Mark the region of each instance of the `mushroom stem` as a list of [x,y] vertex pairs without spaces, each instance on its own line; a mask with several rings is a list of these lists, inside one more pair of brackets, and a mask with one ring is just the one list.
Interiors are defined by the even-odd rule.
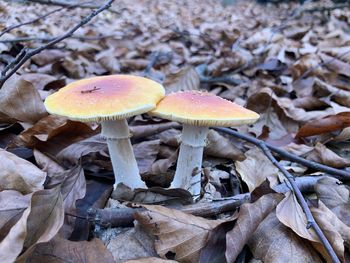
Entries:
[[208,127],[188,125],[184,123],[182,133],[182,141],[180,146],[180,150],[175,174],[174,179],[171,185],[171,188],[182,188],[188,190],[195,198],[199,198],[201,187],[201,172],[203,153],[203,149],[205,145],[205,142],[209,129]]
[[124,118],[123,120],[104,121],[101,123],[102,129],[102,136],[106,138],[115,177],[115,185],[116,187],[120,182],[132,189],[139,188],[146,188],[145,183],[141,179],[139,171],[130,140],[131,135],[129,129],[127,122]]

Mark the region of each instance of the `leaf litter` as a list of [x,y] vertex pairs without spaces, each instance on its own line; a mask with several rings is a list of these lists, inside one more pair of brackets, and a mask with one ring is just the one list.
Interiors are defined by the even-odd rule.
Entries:
[[[350,106],[349,8],[335,8],[326,13],[314,9],[336,5],[330,1],[307,2],[302,5],[292,2],[274,4],[258,4],[254,1],[237,1],[232,5],[223,5],[218,1],[155,1],[143,0],[134,5],[122,0],[95,18],[94,22],[80,28],[76,35],[34,56],[5,83],[0,91],[0,156],[0,252],[1,262],[45,262],[49,261],[100,262],[203,262],[246,260],[241,262],[320,262],[330,260],[312,230],[306,229],[307,219],[291,191],[281,194],[267,192],[234,210],[224,213],[219,210],[207,219],[177,211],[178,206],[188,203],[188,192],[162,189],[169,186],[175,172],[180,136],[181,125],[142,115],[129,120],[132,133],[132,141],[142,177],[151,189],[133,193],[124,188],[110,197],[113,174],[105,141],[99,137],[99,125],[67,120],[47,113],[42,102],[47,96],[65,85],[78,79],[107,74],[134,74],[148,77],[163,83],[167,93],[183,90],[204,90],[233,101],[259,113],[262,117],[254,124],[237,128],[241,133],[253,135],[299,156],[336,168],[349,170],[349,118]],[[204,151],[202,204],[219,202],[243,193],[253,194],[263,186],[275,188],[282,184],[288,187],[278,170],[261,151],[246,143],[211,130]],[[349,181],[325,176],[311,184],[312,193],[305,193],[313,215],[341,260],[346,262],[349,251]],[[22,26],[5,33],[0,40],[0,70],[26,46],[32,48],[42,45],[42,39],[60,35],[90,12],[90,8],[74,7],[54,13],[32,24]],[[121,228],[107,229],[85,219],[88,207],[104,208],[109,200],[121,206],[142,206],[147,210],[135,216],[140,225],[125,231]],[[4,2],[0,4],[1,14],[0,31],[15,24],[28,21],[53,10],[56,6],[33,3]],[[317,175],[316,171],[293,163],[281,161],[284,166],[298,177]],[[151,249],[144,249],[140,236],[148,239]],[[107,230],[114,233],[109,241],[103,238]],[[133,240],[133,245],[123,246],[126,240]],[[14,41],[18,37],[35,39]],[[142,252],[132,254],[133,248]],[[118,240],[115,246],[108,245]]]

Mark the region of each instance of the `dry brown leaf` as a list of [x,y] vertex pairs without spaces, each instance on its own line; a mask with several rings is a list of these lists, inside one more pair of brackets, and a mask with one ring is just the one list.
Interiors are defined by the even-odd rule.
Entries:
[[336,57],[329,56],[321,52],[319,55],[322,60],[323,61],[325,66],[332,71],[333,71],[339,74],[346,75],[344,76],[350,77],[350,64],[342,61],[341,60],[336,58]]
[[40,119],[47,115],[43,102],[38,92],[31,83],[16,75],[14,75],[6,81],[4,85],[0,91],[0,113],[5,115],[16,120],[29,123],[34,123]]
[[18,220],[22,215],[23,211],[29,206],[30,202],[31,194],[27,195],[23,195],[17,191],[9,190],[5,190],[0,192],[0,243],[4,239],[12,227]]
[[278,184],[278,170],[259,149],[256,147],[249,150],[244,154],[248,157],[243,161],[239,162],[235,162],[236,169],[239,174],[244,182],[246,183],[248,187],[250,192],[251,192],[265,181],[268,179],[270,183],[270,188]]
[[175,74],[168,76],[164,82],[164,86],[167,94],[173,92],[189,90],[198,90],[200,87],[200,81],[199,76],[195,69],[191,66],[187,66]]
[[[135,217],[138,222],[147,230],[158,238],[155,243],[155,247],[158,254],[163,258],[171,257],[171,258],[181,262],[189,262],[193,263],[198,262],[200,254],[200,249],[204,247],[210,230],[214,228],[224,221],[222,220],[209,220],[184,213],[180,211],[160,206],[144,206],[149,211],[137,213]],[[173,233],[170,235],[167,233]]]
[[206,145],[204,150],[204,154],[209,155],[214,157],[231,159],[234,160],[240,160],[238,161],[244,160],[244,155],[242,151],[238,148],[228,139],[221,135],[217,132],[213,130],[210,130],[207,136],[207,145]]
[[350,222],[349,213],[350,206],[349,191],[346,186],[341,184],[337,179],[329,177],[320,179],[315,186],[315,191],[318,197],[331,211],[337,215],[340,220],[349,226],[350,226]]
[[43,185],[46,177],[46,173],[41,170],[31,163],[11,153],[4,150],[0,149],[0,160],[1,158],[0,167],[0,190],[15,190],[20,192],[24,194],[30,193],[38,190],[43,189]]
[[91,127],[90,125],[81,122],[71,121],[64,117],[50,115],[38,121],[35,125],[30,128],[23,131],[19,136],[19,137],[24,143],[27,147],[31,147],[35,146],[39,142],[45,142],[57,137],[63,136],[70,144],[75,141],[69,141],[73,139],[78,140],[84,138],[84,136],[90,136],[96,133]]
[[329,116],[325,118],[319,120],[315,120],[307,123],[300,128],[296,136],[297,137],[305,137],[327,133],[343,129],[350,126],[350,112],[343,112],[338,114]]
[[350,160],[341,157],[334,152],[329,149],[321,143],[317,143],[313,151],[312,151],[307,155],[306,159],[309,160],[324,164],[333,167],[338,168],[342,168],[350,166]]
[[103,243],[99,239],[95,238],[90,241],[85,241],[75,242],[68,240],[60,238],[56,236],[54,239],[47,243],[37,245],[32,255],[28,258],[27,262],[43,263],[52,262],[56,263],[75,262],[94,263],[98,262],[105,263],[115,263],[111,254],[106,248]]
[[34,150],[33,152],[36,163],[41,169],[42,171],[46,172],[49,177],[50,177],[58,173],[60,173],[64,171],[64,168],[54,160],[50,158],[50,157],[35,149]]
[[298,202],[294,194],[290,191],[286,193],[286,197],[277,205],[276,211],[276,215],[279,221],[283,224],[288,227],[297,234],[300,235],[299,236],[314,242],[320,242],[314,230],[306,227],[308,223],[306,216]]
[[153,257],[149,257],[147,258],[141,258],[134,260],[129,260],[124,262],[127,263],[175,263],[179,261],[170,260],[167,260],[159,258]]
[[[0,244],[0,261],[3,262],[25,262],[26,258],[30,255],[37,243],[47,242],[53,238],[62,226],[64,217],[63,201],[59,187],[47,190],[41,190],[34,193],[31,198],[30,205],[23,213],[21,217],[15,225],[11,229],[6,237],[2,241]],[[16,260],[20,253],[21,253],[20,257]],[[25,250],[22,252],[23,247]]]
[[267,194],[258,199],[255,203],[249,204],[243,204],[240,209],[239,216],[235,225],[233,229],[226,234],[226,251],[225,255],[228,263],[234,262],[244,246],[253,233],[260,223],[270,212],[274,210],[279,201],[282,199],[280,195],[276,194]]
[[281,223],[279,221],[274,213],[270,213],[260,224],[257,229],[251,237],[248,244],[252,252],[255,259],[259,259],[266,263],[286,263],[284,262],[303,263],[308,262],[319,263],[323,262],[318,255],[313,249],[310,244],[295,234]]
[[60,49],[46,49],[31,58],[35,63],[41,66],[51,63],[52,63],[65,57],[66,55],[67,57],[67,52],[64,51]]
[[318,207],[311,207],[311,211],[316,221],[331,244],[335,251],[338,257],[344,262],[344,240],[348,248],[350,245],[350,227],[345,224],[330,210],[319,200]]
[[134,228],[121,230],[122,232],[113,237],[109,240],[105,241],[107,248],[112,254],[115,262],[118,263],[123,263],[128,260],[149,257],[156,257],[157,255],[154,246],[154,237],[149,234],[142,229],[139,224],[136,224]]
[[154,162],[156,161],[159,150],[160,144],[160,140],[154,140],[150,141],[145,141],[135,145],[133,145],[134,152],[137,163],[141,174],[149,173],[151,169]]

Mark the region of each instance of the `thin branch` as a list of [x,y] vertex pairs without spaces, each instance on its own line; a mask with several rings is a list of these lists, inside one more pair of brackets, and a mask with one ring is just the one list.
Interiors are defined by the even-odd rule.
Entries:
[[[111,208],[103,209],[89,208],[87,215],[87,219],[90,221],[102,226],[109,227],[126,227],[133,226],[134,216],[136,212],[144,211],[144,208]],[[226,200],[221,200],[209,202],[198,203],[190,205],[183,206],[177,209],[183,212],[197,216],[208,217],[235,210],[238,207],[245,203],[250,201],[250,193],[243,194],[237,195]]]
[[[242,204],[250,201],[250,193],[246,193],[224,198],[216,199],[210,202],[201,202],[176,208],[183,212],[202,217],[207,217],[216,216],[222,213],[233,211]],[[86,219],[96,224],[106,227],[126,227],[133,226],[134,217],[133,216],[135,212],[146,210],[142,208],[119,208],[103,209],[89,208]],[[304,176],[302,177],[298,177],[295,182],[302,192],[313,192],[316,184],[323,176]],[[276,192],[283,193],[288,192],[291,186],[287,183],[281,183],[273,188]]]
[[[296,162],[305,166],[312,169],[324,172],[327,174],[331,175],[341,180],[350,180],[350,173],[344,170],[342,170],[327,166],[316,162],[310,161],[296,155],[290,153],[277,147],[273,146],[269,144],[265,143],[266,146],[272,151],[278,154],[286,159],[291,161]],[[245,135],[230,129],[226,128],[213,128],[221,132],[223,132],[229,134],[233,136],[250,142],[255,144],[256,143],[260,142],[260,140],[258,140],[250,136]]]
[[[48,36],[46,37],[23,37],[10,39],[6,39],[0,40],[0,43],[12,43],[25,42],[34,41],[49,42],[55,39],[57,37]],[[89,40],[87,41],[98,40],[108,38],[115,37],[115,34],[111,34],[109,35],[93,36],[89,37],[85,36],[75,35],[70,36],[70,38],[82,40]]]
[[329,242],[319,226],[316,222],[308,206],[306,201],[303,196],[296,183],[294,176],[287,171],[276,159],[272,154],[269,148],[265,142],[261,140],[248,136],[238,133],[230,129],[226,128],[216,128],[216,130],[229,134],[233,136],[247,141],[259,147],[264,153],[267,157],[283,174],[287,179],[291,186],[295,195],[299,202],[306,216],[308,223],[306,227],[308,228],[312,227],[315,231],[321,243],[322,243],[333,262],[340,263],[340,261],[337,256],[333,248]]
[[320,12],[331,11],[337,9],[342,9],[348,7],[350,7],[350,3],[343,3],[339,4],[335,4],[331,6],[320,6],[313,8],[308,9],[304,9],[303,12],[307,12],[311,13],[316,12]]
[[74,4],[70,3],[66,1],[48,0],[26,0],[25,2],[37,3],[41,4],[59,6],[63,7],[67,7],[69,8],[74,6],[75,7],[85,8],[94,9],[99,8],[100,6],[93,4],[90,3],[94,1],[92,1],[87,4],[86,3]]
[[6,74],[1,73],[0,84],[0,89],[8,78],[9,78],[14,74],[15,74],[20,67],[28,60],[33,56],[40,53],[42,51],[58,43],[63,40],[72,36],[74,32],[78,30],[81,27],[89,22],[90,20],[103,11],[107,9],[111,6],[114,1],[115,0],[109,0],[99,8],[90,13],[89,15],[84,18],[76,25],[64,34],[55,38],[51,41],[45,45],[31,50],[27,52],[25,52],[25,55],[14,64],[12,62],[10,63],[13,64],[13,69]]
[[25,22],[10,26],[11,27],[6,28],[0,33],[0,37],[7,33],[16,28],[18,28],[22,26],[27,25],[34,23],[35,23],[40,20],[49,16],[50,15],[63,9],[63,7],[56,9],[49,12],[36,18],[32,20],[31,20]]

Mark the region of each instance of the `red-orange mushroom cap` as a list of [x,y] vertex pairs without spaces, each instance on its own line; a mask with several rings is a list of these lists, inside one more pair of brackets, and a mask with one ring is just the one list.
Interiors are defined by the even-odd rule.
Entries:
[[170,94],[163,98],[158,104],[156,109],[150,112],[151,115],[171,120],[190,125],[203,126],[216,126],[227,127],[245,124],[250,124],[255,122],[259,118],[259,114],[254,112],[234,103],[207,92],[195,91],[184,91],[186,92],[181,92]]
[[119,120],[147,112],[155,108],[158,101],[166,94],[161,84],[146,78],[136,76],[122,75],[105,76],[95,77],[77,81],[69,84],[55,93],[47,97],[45,101],[45,107],[49,113],[68,117],[69,119],[83,121],[94,121]]

